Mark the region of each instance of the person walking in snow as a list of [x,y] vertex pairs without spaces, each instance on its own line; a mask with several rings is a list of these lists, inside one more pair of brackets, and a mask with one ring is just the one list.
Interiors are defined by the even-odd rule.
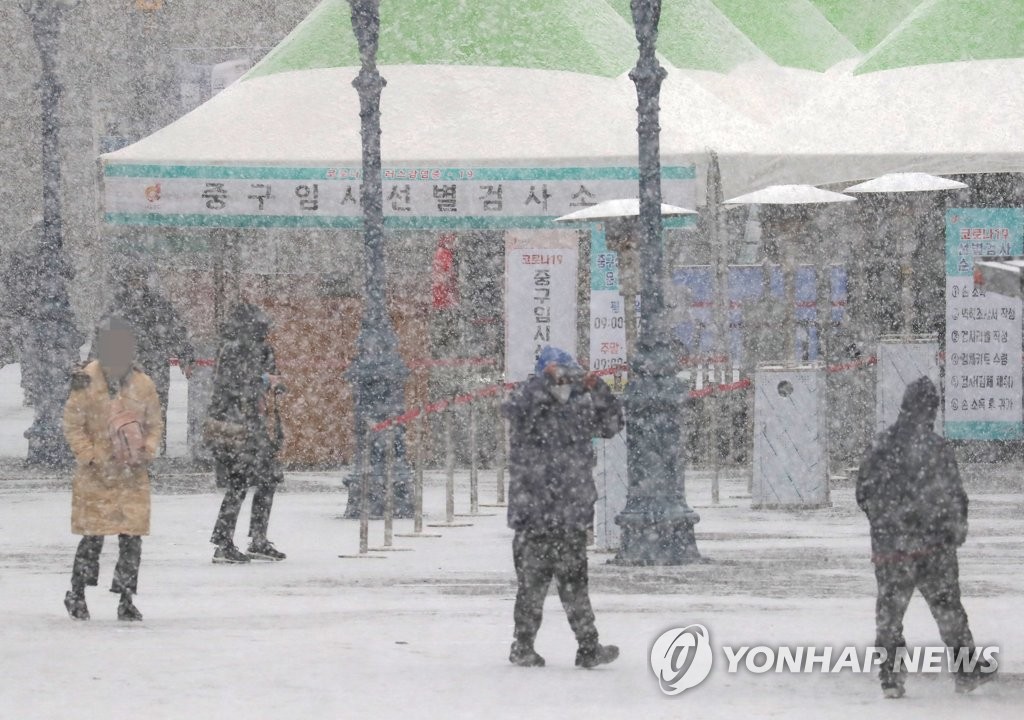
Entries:
[[65,597],[65,606],[72,619],[86,620],[90,618],[85,596],[85,587],[98,585],[99,559],[106,535],[119,535],[119,555],[110,591],[121,595],[116,617],[124,621],[141,621],[142,615],[132,601],[137,592],[141,550],[141,537],[150,533],[150,484],[147,467],[157,453],[162,430],[160,406],[154,382],[134,364],[136,345],[134,328],[120,318],[111,316],[100,326],[96,342],[97,358],[72,374],[72,388],[64,411],[64,432],[77,462],[72,491],[72,533],[82,535],[74,562],[70,590]]
[[[903,618],[915,589],[920,591],[937,623],[943,642],[954,650],[974,654],[974,642],[960,592],[957,550],[967,537],[968,500],[962,484],[953,450],[933,429],[940,399],[933,381],[923,376],[907,386],[897,421],[877,438],[862,462],[857,476],[856,501],[868,517],[878,593],[876,604],[876,646],[887,651],[879,675],[884,696],[895,699],[904,696],[904,673],[894,666],[897,650],[904,647]],[[994,677],[994,668],[976,666],[972,672],[960,671],[954,677],[957,692],[968,692]]]
[[592,524],[597,493],[591,472],[594,464],[592,437],[611,438],[623,428],[622,406],[602,379],[593,373],[585,374],[569,353],[549,346],[539,352],[534,374],[514,392],[501,408],[510,428],[508,525],[514,530],[513,558],[518,584],[514,613],[514,635],[509,660],[518,666],[543,666],[545,662],[533,646],[541,622],[545,597],[552,578],[557,582],[558,593],[578,643],[575,666],[589,668],[616,660],[618,647],[600,645],[588,589],[587,533]]
[[[257,306],[243,303],[234,308],[226,326],[215,369],[212,397],[204,427],[204,439],[212,449],[216,462],[217,486],[226,490],[211,539],[216,548],[213,563],[245,563],[252,559],[279,561],[287,558],[266,537],[277,484],[283,481],[283,471],[277,458],[284,436],[276,398],[286,390],[277,374],[273,350],[268,340],[270,320]],[[249,487],[255,487],[249,530],[250,544],[246,555],[238,550],[233,539],[238,517]]]

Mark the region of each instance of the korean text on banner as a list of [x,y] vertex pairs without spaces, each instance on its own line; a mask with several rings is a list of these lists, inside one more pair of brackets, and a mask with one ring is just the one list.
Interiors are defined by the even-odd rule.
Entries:
[[[626,362],[626,340],[624,308],[619,283],[618,253],[607,250],[606,236],[602,226],[596,224],[591,231],[591,277],[589,355],[591,370],[607,370],[624,366]],[[624,388],[626,377],[625,370],[605,378],[614,391],[621,392]]]
[[945,428],[947,437],[955,439],[993,440],[1015,438],[1022,436],[1021,380],[1022,366],[1021,300],[988,293],[973,284],[974,259],[983,256],[1024,254],[1024,209],[948,209],[946,217],[946,337]]
[[506,235],[506,382],[524,381],[533,372],[537,354],[544,345],[553,345],[576,355],[577,334],[576,321],[577,305],[578,235],[574,230],[521,231],[509,231]]

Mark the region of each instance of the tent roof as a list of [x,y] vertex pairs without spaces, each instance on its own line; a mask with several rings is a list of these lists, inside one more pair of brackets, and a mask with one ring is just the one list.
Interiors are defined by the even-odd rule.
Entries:
[[835,28],[809,0],[774,0],[770,2],[745,0],[713,0],[714,4],[745,34],[762,50],[780,65],[822,71],[845,59],[858,55],[858,49]]
[[982,2],[965,2],[961,0],[925,0],[912,14],[865,58],[854,72],[865,73],[894,68],[937,63],[976,60],[1018,58],[1024,57],[1024,0],[986,0]]
[[[727,73],[743,63],[758,61],[770,62],[766,55],[716,7],[712,0],[674,0],[663,5],[659,26],[658,51],[677,68]],[[626,21],[632,27],[630,0],[606,0]]]
[[[383,154],[385,163],[425,162],[492,165],[496,163],[565,162],[592,165],[614,160],[634,164],[637,150],[635,89],[627,77],[607,78],[563,72],[512,68],[404,65],[381,68],[388,83],[382,97]],[[358,99],[352,84],[357,68],[332,68],[277,74],[236,83],[181,119],[130,146],[103,156],[104,162],[146,164],[291,164],[360,163],[361,151]],[[724,155],[756,149],[764,140],[758,128],[698,86],[684,81],[662,95],[662,155],[704,156],[705,148],[714,147]]]
[[[381,23],[378,62],[383,65],[459,65],[519,67],[577,72],[614,77],[626,71],[634,64],[636,53],[633,31],[609,5],[591,0],[523,0],[513,3],[478,0],[380,0]],[[323,0],[302,22],[245,76],[250,78],[303,69],[359,66],[360,58],[352,26],[348,0]]]
[[922,0],[810,0],[831,24],[835,27],[862,52],[868,52],[876,46],[905,18],[920,4]]

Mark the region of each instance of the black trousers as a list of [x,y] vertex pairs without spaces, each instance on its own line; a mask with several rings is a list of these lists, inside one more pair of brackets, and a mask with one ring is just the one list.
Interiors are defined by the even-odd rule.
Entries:
[[[136,593],[141,559],[142,537],[127,535],[118,535],[119,545],[119,554],[110,591],[116,593]],[[99,560],[105,540],[104,536],[83,536],[78,546],[72,572],[72,590],[78,593],[84,592],[86,586],[98,586]]]
[[943,642],[952,649],[968,648],[973,650],[974,644],[966,612],[961,601],[957,553],[955,548],[942,548],[918,558],[878,563],[875,568],[878,591],[876,606],[876,646],[886,648],[887,658],[880,668],[880,680],[884,686],[899,682],[899,674],[893,670],[897,649],[906,646],[903,630],[903,618],[915,589],[920,590],[936,622]]
[[586,530],[567,530],[562,532],[541,534],[530,531],[516,531],[513,543],[513,557],[518,583],[518,589],[514,609],[515,641],[531,648],[542,621],[544,601],[552,578],[556,580],[558,593],[570,625],[581,647],[593,647],[599,642],[588,587],[588,564],[586,552]]
[[[211,539],[212,543],[219,546],[232,544],[239,514],[248,490],[247,484],[233,483],[228,488],[222,502]],[[266,541],[270,516],[277,484],[269,483],[256,486],[253,497],[248,536],[255,542]]]

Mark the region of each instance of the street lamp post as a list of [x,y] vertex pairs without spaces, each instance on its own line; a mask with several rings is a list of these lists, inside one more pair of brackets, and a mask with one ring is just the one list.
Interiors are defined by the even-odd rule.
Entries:
[[[395,517],[412,517],[410,470],[404,453],[404,434],[399,427],[395,432],[382,433],[379,439],[366,430],[369,426],[401,412],[404,407],[404,384],[409,372],[398,353],[398,341],[386,307],[380,109],[381,94],[386,82],[376,67],[380,25],[379,0],[350,0],[352,27],[360,50],[361,68],[353,83],[359,95],[362,145],[362,190],[364,273],[364,304],[357,342],[357,355],[347,374],[355,389],[356,469],[347,482],[349,489],[345,518],[359,517],[361,496],[359,480],[362,458],[367,458],[373,467],[369,495],[371,515],[381,515],[384,508],[385,451],[384,442],[393,442],[395,446]],[[362,452],[368,442],[370,452]]]
[[81,337],[76,325],[66,284],[74,275],[64,252],[61,207],[61,188],[62,180],[59,139],[61,86],[59,82],[57,68],[61,20],[66,13],[78,4],[78,0],[23,0],[20,5],[31,25],[41,64],[39,87],[41,111],[41,155],[43,216],[41,237],[30,264],[32,277],[24,279],[31,288],[32,307],[28,321],[30,335],[26,340],[22,361],[23,371],[31,371],[34,379],[29,383],[35,411],[34,423],[25,434],[29,442],[28,462],[35,465],[62,466],[71,463],[71,454],[62,433],[62,407],[67,395],[69,377]]
[[700,560],[694,536],[694,525],[700,517],[685,503],[683,465],[679,447],[684,386],[676,375],[679,366],[672,350],[663,297],[663,269],[659,105],[660,86],[667,72],[659,64],[655,52],[662,0],[630,0],[640,59],[630,75],[637,88],[638,108],[641,298],[641,325],[627,389],[628,427],[628,493],[626,506],[615,520],[622,530],[620,548],[613,562],[625,565],[676,565]]

